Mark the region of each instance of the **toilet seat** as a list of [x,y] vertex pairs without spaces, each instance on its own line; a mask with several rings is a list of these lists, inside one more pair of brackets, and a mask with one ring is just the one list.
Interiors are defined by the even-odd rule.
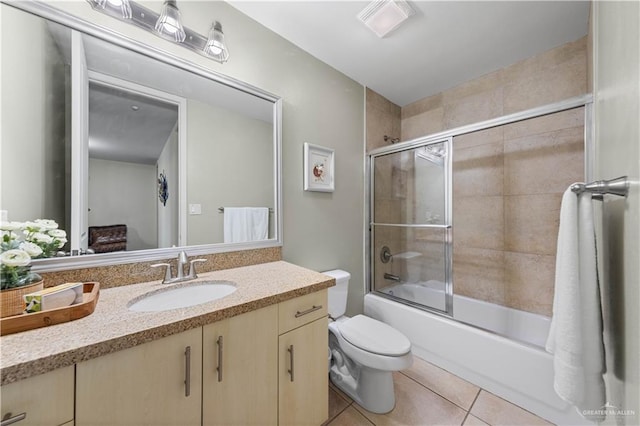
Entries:
[[380,355],[391,356],[401,356],[411,352],[411,343],[404,335],[388,325],[377,320],[361,315],[357,315],[339,324],[339,329],[342,336],[346,341],[358,348],[365,351]]
[[[343,334],[343,326],[355,318],[342,318],[336,321],[329,323],[329,331],[336,337],[339,349],[351,359],[361,365],[368,368],[384,371],[398,371],[410,367],[412,363],[412,356],[409,342],[409,348],[405,353],[398,355],[385,355],[377,353],[361,348],[347,340]],[[347,327],[347,334],[350,334],[352,340],[359,340],[353,337],[358,333],[359,328],[358,324],[363,320],[358,320],[351,325],[351,327]],[[373,319],[367,318],[374,322],[369,324],[362,330],[370,330],[369,336],[381,325],[387,325]],[[398,353],[404,350],[396,348],[394,352]],[[378,335],[378,339],[368,339],[371,341],[381,340]],[[392,328],[395,333],[402,334]],[[363,339],[359,343],[364,346]]]

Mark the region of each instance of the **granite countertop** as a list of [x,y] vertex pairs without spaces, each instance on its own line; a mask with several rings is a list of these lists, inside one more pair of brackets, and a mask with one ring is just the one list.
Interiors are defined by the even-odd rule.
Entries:
[[[101,291],[95,311],[89,316],[70,322],[9,335],[2,337],[0,358],[1,386],[13,382],[144,343],[287,300],[333,286],[335,281],[328,276],[282,261],[267,263],[200,274],[198,279],[187,283],[163,284],[157,281],[111,288]],[[158,312],[133,312],[126,307],[130,301],[146,293],[163,288],[169,288],[209,280],[222,280],[234,282],[238,289],[233,293],[223,298],[195,306]]]

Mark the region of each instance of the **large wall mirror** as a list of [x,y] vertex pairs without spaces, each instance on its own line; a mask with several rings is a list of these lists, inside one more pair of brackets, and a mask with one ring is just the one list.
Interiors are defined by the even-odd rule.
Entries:
[[[22,2],[14,4],[1,4],[2,82],[1,196],[0,207],[7,220],[22,222],[41,218],[54,220],[69,234],[65,257],[36,260],[36,265],[48,271],[81,264],[87,266],[165,257],[185,247],[193,254],[279,245],[281,241],[280,152],[281,99],[261,90],[128,40],[58,12],[43,4]],[[248,214],[260,225],[255,232],[238,231],[238,221]]]

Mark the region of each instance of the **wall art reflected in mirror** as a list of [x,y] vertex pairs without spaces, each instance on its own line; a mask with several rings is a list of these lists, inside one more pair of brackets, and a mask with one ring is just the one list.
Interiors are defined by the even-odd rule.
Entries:
[[[22,222],[42,218],[54,220],[68,233],[68,243],[61,249],[68,254],[93,253],[97,255],[143,251],[151,257],[170,247],[186,247],[222,251],[226,244],[242,244],[247,247],[279,244],[279,193],[280,99],[270,94],[161,53],[139,49],[126,40],[115,44],[112,35],[102,40],[99,29],[93,27],[89,34],[75,30],[67,17],[56,22],[54,9],[24,10],[2,3],[2,172],[0,208],[7,220]],[[263,215],[259,222],[264,231],[238,239],[229,230],[239,226],[231,208],[246,207]]]

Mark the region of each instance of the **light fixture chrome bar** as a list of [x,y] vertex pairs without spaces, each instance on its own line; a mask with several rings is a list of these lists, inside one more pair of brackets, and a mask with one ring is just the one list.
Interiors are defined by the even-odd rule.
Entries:
[[[132,1],[129,1],[131,12],[131,18],[129,19],[118,17],[112,13],[109,13],[102,9],[94,8],[96,10],[138,27],[146,30],[164,39],[156,30],[156,24],[161,14]],[[220,63],[225,63],[228,59],[228,55],[225,57],[220,57],[207,54],[205,50],[208,40],[208,38],[187,27],[183,23],[183,29],[186,35],[184,41],[176,44],[184,47],[206,57],[214,60]],[[91,4],[95,3],[90,0],[86,0]]]

